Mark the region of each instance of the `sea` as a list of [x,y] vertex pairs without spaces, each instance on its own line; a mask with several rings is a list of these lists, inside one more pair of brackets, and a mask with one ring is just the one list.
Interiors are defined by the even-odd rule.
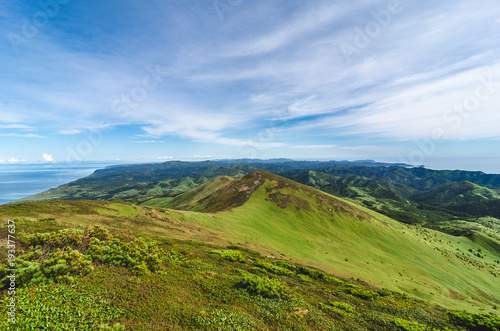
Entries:
[[104,168],[114,164],[109,162],[105,163],[101,162],[75,162],[73,163],[48,163],[26,164],[0,164],[0,205],[12,202],[47,190],[86,176],[92,174],[95,170]]

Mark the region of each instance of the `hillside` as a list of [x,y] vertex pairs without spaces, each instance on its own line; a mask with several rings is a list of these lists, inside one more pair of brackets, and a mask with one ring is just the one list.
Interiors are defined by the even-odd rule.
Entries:
[[[231,181],[217,190],[205,193],[196,189],[197,196],[204,198],[190,201],[188,193],[179,196],[177,206],[173,200],[168,201],[170,208],[184,209],[178,212],[190,223],[201,224],[228,234],[245,244],[258,242],[269,251],[280,252],[277,256],[308,264],[339,275],[360,278],[378,286],[383,286],[449,307],[475,308],[496,306],[500,293],[496,285],[500,270],[497,261],[500,256],[496,240],[477,234],[475,238],[482,238],[482,245],[468,237],[456,237],[418,227],[405,225],[344,200],[326,194],[318,190],[263,171],[258,171]],[[479,250],[484,253],[477,256]]]
[[466,181],[456,183],[444,186],[428,192],[417,194],[412,197],[412,200],[418,203],[437,206],[440,205],[454,205],[472,202],[483,201],[493,199],[500,199],[500,193],[488,188],[477,185]]
[[283,174],[287,177],[334,195],[345,198],[404,223],[419,225],[457,235],[466,235],[476,232],[481,232],[495,239],[500,241],[500,194],[495,190],[464,181],[464,182],[448,184],[429,191],[420,191],[405,185],[392,182],[388,180],[367,178],[354,175],[337,176],[315,171],[297,171]]
[[[179,195],[203,184],[212,179],[223,176],[237,178],[257,169],[262,169],[310,186],[331,194],[345,198],[404,223],[419,225],[457,235],[466,235],[478,231],[500,241],[500,201],[491,193],[488,199],[475,200],[476,195],[463,195],[454,187],[466,181],[474,185],[476,193],[480,191],[497,193],[500,186],[500,175],[491,175],[480,172],[437,170],[426,169],[421,167],[415,168],[399,164],[387,164],[370,161],[349,162],[345,161],[296,161],[284,159],[266,160],[247,160],[188,162],[171,161],[164,163],[110,167],[100,170],[89,176],[22,200],[23,202],[34,201],[86,199],[99,200],[117,200],[153,206],[171,206],[166,202]],[[448,204],[459,199],[464,200],[459,204]]]
[[[500,327],[500,318],[487,314],[466,314],[455,309],[465,309],[470,312],[495,312],[490,303],[498,301],[498,289],[493,286],[484,265],[462,257],[463,278],[454,280],[457,263],[451,251],[454,245],[483,253],[487,262],[492,248],[484,243],[481,236],[447,244],[446,235],[414,229],[368,215],[347,203],[314,190],[265,173],[248,176],[262,181],[243,205],[213,214],[174,211],[138,206],[117,202],[77,201],[40,202],[0,206],[1,232],[6,234],[7,218],[16,223],[17,243],[25,252],[18,255],[18,262],[25,261],[30,264],[17,269],[22,280],[16,292],[19,330],[29,326],[46,329],[73,328],[78,323],[79,330],[141,330],[164,329],[189,330],[319,330],[326,329],[359,330],[474,330],[474,325],[491,325],[485,331]],[[370,277],[356,280],[358,263],[375,277],[374,268],[389,272],[394,268],[403,274],[397,277],[404,289],[407,277],[425,285],[428,294],[425,302],[414,298],[420,294],[414,288],[408,293],[389,290],[394,284],[382,277],[376,285]],[[244,214],[249,235],[264,234],[258,225],[277,228],[249,243],[227,234]],[[332,256],[341,245],[341,259],[352,267],[346,269],[322,256],[321,241],[327,241]],[[428,303],[441,301],[435,285],[450,288],[452,312]],[[398,252],[409,254],[408,248],[416,250],[415,254],[425,254],[418,263],[421,273],[407,267]],[[255,204],[268,206],[268,217],[256,220],[246,207],[254,211]],[[319,218],[308,219],[304,213],[310,210],[327,212],[331,216],[318,225]],[[437,278],[434,269],[441,264],[452,271]],[[4,319],[0,324],[6,330],[15,330]],[[33,270],[41,270],[43,277],[33,278]],[[38,248],[47,252],[44,258],[37,257]],[[273,250],[279,243],[285,244],[288,249]],[[59,279],[55,270],[61,270],[67,275]],[[0,260],[6,260],[6,251],[1,249]],[[361,251],[360,241],[371,252]],[[234,179],[225,185],[236,188]],[[371,263],[374,255],[379,259],[378,264]],[[0,279],[5,275],[5,269],[0,268]],[[339,272],[337,268],[353,272],[346,274]],[[267,195],[275,200],[260,200]],[[389,245],[393,250],[382,254]],[[291,235],[292,242],[283,241]],[[403,259],[411,262],[413,255]],[[312,251],[306,245],[316,246]],[[465,284],[460,281],[469,276]]]
[[[434,170],[422,168],[411,168],[407,165],[377,163],[372,161],[295,161],[286,160],[236,160],[193,162],[170,161],[166,163],[119,166],[110,167],[98,170],[91,175],[22,200],[25,201],[38,201],[88,199],[97,200],[104,200],[117,199],[142,202],[150,198],[173,196],[193,188],[180,185],[182,179],[188,177],[192,179],[197,186],[203,184],[206,180],[222,176],[239,177],[257,169],[262,169],[280,175],[291,178],[299,171],[314,171],[341,177],[353,175],[367,179],[384,181],[390,184],[396,194],[403,194],[407,191],[423,191],[435,189],[441,186],[463,181],[467,181],[493,189],[500,189],[500,175],[485,174],[481,172]],[[129,194],[120,195],[121,192],[129,192]]]

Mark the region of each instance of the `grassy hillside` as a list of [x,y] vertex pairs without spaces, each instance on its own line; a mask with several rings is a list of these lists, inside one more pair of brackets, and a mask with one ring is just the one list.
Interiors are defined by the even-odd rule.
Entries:
[[[407,226],[369,210],[301,184],[261,171],[233,181],[205,199],[210,202],[204,214],[186,211],[179,212],[191,223],[200,224],[225,232],[245,243],[259,242],[265,248],[278,253],[277,257],[288,258],[345,276],[359,277],[370,283],[411,294],[419,298],[432,301],[444,306],[475,310],[491,308],[500,303],[500,289],[497,285],[500,274],[499,264],[500,252],[492,246],[485,247],[466,237],[457,237],[414,226]],[[233,201],[237,208],[231,207],[235,191],[244,193],[248,200],[242,205],[241,197]],[[260,184],[249,188],[248,182]],[[230,206],[221,212],[220,206]],[[183,209],[190,205],[183,201]],[[199,209],[199,205],[193,203],[193,208]],[[476,254],[481,249],[481,258]]]
[[86,199],[97,200],[117,200],[153,206],[167,207],[178,204],[173,198],[205,183],[209,180],[222,176],[239,177],[260,168],[316,188],[333,195],[343,197],[404,223],[420,225],[455,235],[467,235],[479,231],[500,241],[500,196],[498,192],[500,185],[500,175],[491,175],[480,172],[433,170],[422,168],[411,168],[406,165],[376,163],[372,161],[358,161],[354,162],[340,161],[298,161],[279,159],[275,160],[237,160],[194,162],[184,162],[174,161],[162,163],[111,167],[99,170],[89,176],[22,200],[23,202],[34,201]]
[[[359,280],[339,278],[315,268],[290,261],[291,256],[284,257],[258,241],[246,243],[219,231],[198,224],[220,221],[226,213],[235,213],[246,206],[252,207],[254,195],[264,194],[282,200],[271,187],[266,177],[244,205],[222,213],[210,214],[170,211],[115,202],[77,201],[24,203],[0,206],[1,234],[4,240],[7,228],[7,219],[15,220],[18,250],[18,261],[28,264],[18,267],[17,310],[17,325],[13,326],[7,319],[0,319],[2,330],[26,330],[30,329],[63,330],[353,330],[473,330],[482,325],[482,330],[499,330],[500,318],[490,314],[467,314],[456,310],[450,311],[403,293],[369,285]],[[304,195],[282,201],[266,201],[283,206],[306,208],[298,199],[307,197],[312,191],[304,191]],[[357,209],[334,198],[336,204],[329,206],[338,213]],[[361,211],[349,219],[358,222],[375,221]],[[486,247],[479,237],[470,239],[470,247]],[[4,290],[0,312],[5,317],[8,296]],[[310,239],[318,226],[306,227]],[[5,261],[6,253],[2,244],[0,259]],[[5,269],[0,268],[0,280],[5,276]],[[347,215],[333,217],[339,222]],[[248,226],[256,221],[250,217]]]
[[480,232],[500,241],[500,196],[497,191],[465,181],[459,183],[447,184],[432,190],[423,192],[404,185],[385,180],[361,177],[356,175],[337,176],[315,171],[297,171],[284,174],[289,178],[331,194],[348,199],[404,223],[420,225],[455,235],[469,235],[475,232]]

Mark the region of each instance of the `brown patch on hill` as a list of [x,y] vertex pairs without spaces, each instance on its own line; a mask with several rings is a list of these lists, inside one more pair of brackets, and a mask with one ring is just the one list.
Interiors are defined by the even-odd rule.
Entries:
[[266,172],[261,170],[257,170],[235,180],[212,194],[199,201],[202,204],[207,205],[202,212],[217,212],[241,206],[249,199],[253,192],[261,186],[265,182]]
[[[202,212],[218,212],[238,207],[246,203],[253,193],[256,190],[267,181],[272,184],[266,188],[267,197],[266,200],[274,202],[281,208],[294,208],[298,211],[302,210],[313,211],[311,204],[319,205],[321,209],[327,210],[332,213],[340,212],[353,214],[362,219],[371,219],[370,215],[351,205],[339,199],[314,188],[301,184],[289,179],[261,170],[256,170],[242,177],[232,181],[220,189],[197,202],[198,207],[202,206]],[[183,206],[189,208],[194,206]]]

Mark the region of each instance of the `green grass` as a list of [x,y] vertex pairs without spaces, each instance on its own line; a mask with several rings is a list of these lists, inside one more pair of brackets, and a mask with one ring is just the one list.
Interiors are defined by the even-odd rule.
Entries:
[[[269,180],[257,189],[243,206],[214,214],[204,214],[189,212],[181,212],[184,220],[226,232],[244,244],[259,243],[266,251],[275,252],[277,257],[284,258],[318,267],[341,276],[360,278],[374,285],[404,292],[446,307],[482,311],[492,311],[492,307],[500,303],[500,289],[497,285],[500,269],[495,266],[495,260],[499,258],[499,251],[464,237],[457,237],[418,227],[405,225],[365,208],[360,208],[346,201],[331,197],[333,208],[321,203],[318,197],[325,197],[319,192],[315,198],[309,187],[277,187],[278,183]],[[273,195],[278,200],[284,196],[288,197],[287,208],[282,208],[271,199]],[[481,259],[470,254],[469,248],[484,250],[486,257]]]
[[[261,257],[251,250],[219,247],[191,241],[175,241],[165,239],[159,242],[158,258],[163,261],[171,261],[171,256],[182,256],[174,262],[165,262],[160,269],[142,275],[129,266],[95,264],[94,272],[79,276],[71,283],[58,283],[50,285],[31,286],[17,284],[17,321],[14,325],[2,318],[0,325],[6,330],[27,330],[34,329],[57,330],[271,330],[474,330],[474,325],[482,325],[484,330],[495,330],[499,325],[498,317],[479,313],[473,315],[455,311],[449,311],[403,294],[386,290],[376,290],[354,280],[331,281],[333,277],[318,270],[281,260]],[[64,247],[84,238],[70,231],[41,235],[35,240],[22,239],[27,253],[39,245],[48,248],[54,245]],[[87,232],[91,238],[100,238],[105,241],[135,242],[144,240],[129,234],[116,237],[99,228]],[[4,293],[0,307],[0,314],[5,317],[9,296]],[[219,257],[235,255],[244,257],[236,260]],[[19,239],[26,236],[20,226]],[[287,273],[275,272],[285,267]],[[307,282],[303,281],[305,274],[309,275]],[[85,246],[77,246],[84,252]]]
[[[244,193],[237,201],[241,206],[210,213],[167,210],[115,202],[75,201],[26,203],[0,206],[0,216],[5,224],[7,218],[21,218],[17,227],[27,234],[54,230],[67,227],[85,229],[97,224],[102,224],[114,234],[127,230],[132,233],[156,240],[189,240],[221,246],[233,246],[244,247],[268,255],[317,268],[341,278],[358,278],[377,288],[386,288],[407,294],[447,308],[462,309],[472,312],[495,312],[494,306],[499,306],[500,290],[498,285],[500,255],[495,241],[483,236],[457,237],[418,227],[405,225],[348,201],[332,197],[311,188],[274,176],[263,175],[262,183],[249,190],[238,191],[237,180],[229,181],[227,186],[205,192],[198,190],[190,198],[210,200],[216,194],[220,206],[232,206],[231,189]],[[287,276],[262,262],[251,267],[278,276]],[[319,279],[304,271],[298,274],[301,284]],[[246,187],[256,179],[244,178]],[[211,254],[221,262],[226,259]],[[185,199],[182,203],[189,203],[191,199]],[[481,249],[481,257],[476,256]]]

